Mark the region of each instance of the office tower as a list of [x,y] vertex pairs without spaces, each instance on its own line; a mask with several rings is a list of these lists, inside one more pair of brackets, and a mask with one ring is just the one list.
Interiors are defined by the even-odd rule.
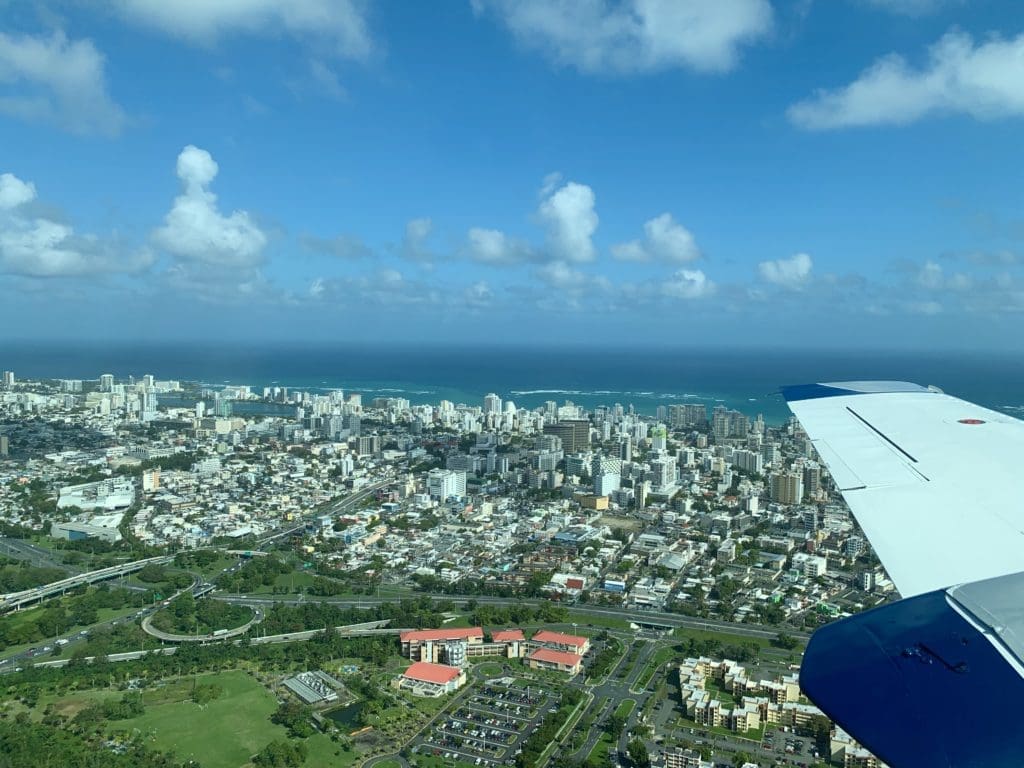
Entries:
[[102,374],[99,378],[99,388],[101,392],[113,392],[114,376],[111,374]]
[[620,488],[621,482],[621,461],[615,458],[607,457],[596,453],[591,460],[591,474],[595,495],[605,496]]
[[632,438],[628,435],[623,435],[620,440],[619,447],[619,457],[621,461],[628,462],[632,460]]
[[12,388],[15,383],[15,376],[13,371],[3,371],[3,386],[8,389]]

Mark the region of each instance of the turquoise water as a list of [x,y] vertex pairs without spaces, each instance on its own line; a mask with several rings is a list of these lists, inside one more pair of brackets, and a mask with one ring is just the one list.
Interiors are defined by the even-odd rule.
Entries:
[[632,404],[640,413],[653,413],[659,405],[702,401],[710,407],[720,404],[754,415],[761,412],[769,423],[782,423],[789,413],[776,391],[784,384],[857,379],[899,379],[937,385],[949,393],[1020,416],[1024,408],[1024,359],[1017,356],[944,353],[813,350],[654,348],[614,349],[570,347],[389,347],[309,345],[248,347],[204,345],[0,345],[0,366],[24,377],[95,378],[105,372],[120,377],[150,373],[161,379],[195,380],[217,385],[225,383],[246,384],[259,388],[273,384],[311,391],[338,389],[363,392],[365,397],[397,395],[416,403],[435,403],[442,399],[478,405],[489,391],[533,409],[547,400],[572,401],[590,409],[599,405]]

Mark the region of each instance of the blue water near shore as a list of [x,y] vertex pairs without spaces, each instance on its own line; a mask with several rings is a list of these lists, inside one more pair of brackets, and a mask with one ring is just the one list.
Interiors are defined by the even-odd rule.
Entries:
[[561,403],[568,399],[589,409],[599,405],[632,404],[639,413],[653,413],[658,405],[703,401],[710,408],[719,403],[752,415],[761,413],[769,423],[781,423],[790,415],[777,391],[781,385],[819,381],[870,379],[898,379],[939,386],[947,392],[1014,415],[1024,415],[1024,357],[990,354],[758,349],[734,350],[672,348],[494,347],[427,347],[276,344],[264,346],[181,344],[0,344],[0,367],[24,378],[95,378],[106,372],[121,378],[151,373],[160,379],[199,381],[212,385],[248,384],[256,388],[274,385],[309,391],[337,389],[362,392],[365,398],[390,395],[408,398],[413,404],[448,400],[479,405],[490,391],[531,409],[551,400]]

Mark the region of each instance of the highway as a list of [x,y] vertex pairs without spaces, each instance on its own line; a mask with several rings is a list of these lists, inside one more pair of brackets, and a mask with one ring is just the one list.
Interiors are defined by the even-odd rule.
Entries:
[[298,531],[303,530],[308,522],[324,514],[337,514],[365,500],[367,497],[393,482],[393,478],[389,478],[356,491],[334,503],[328,511],[323,511],[312,514],[304,515],[297,523],[286,529],[280,530],[272,534],[258,539],[258,544],[262,546],[267,543],[292,534]]
[[[578,614],[620,619],[639,624],[653,624],[707,631],[726,633],[739,636],[772,640],[781,632],[800,640],[810,639],[808,634],[781,628],[767,628],[718,620],[694,618],[671,613],[651,611],[634,611],[578,604],[566,607]],[[230,595],[213,593],[211,598],[227,602],[252,606],[264,606],[282,603],[293,605],[309,602],[303,597],[262,595]],[[464,604],[472,600],[479,604],[498,605],[542,605],[544,601],[527,599],[456,595],[428,595],[435,602],[450,601]],[[384,603],[394,603],[398,598],[351,597],[347,598],[324,598],[315,601],[343,606],[367,608]],[[418,597],[413,593],[408,597]]]
[[35,566],[59,569],[74,574],[79,573],[80,569],[66,564],[60,559],[56,557],[52,551],[32,544],[22,539],[0,537],[0,554],[16,559],[26,561]]
[[119,577],[140,570],[150,564],[165,564],[174,561],[174,555],[153,557],[74,575],[68,578],[30,589],[5,595],[0,601],[0,613],[20,608],[58,594],[62,594],[77,587]]

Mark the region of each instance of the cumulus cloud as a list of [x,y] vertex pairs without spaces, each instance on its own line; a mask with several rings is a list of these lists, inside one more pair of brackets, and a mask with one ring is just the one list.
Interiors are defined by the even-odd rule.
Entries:
[[929,49],[927,64],[915,69],[900,55],[890,54],[879,59],[850,84],[833,90],[820,90],[811,98],[794,105],[788,110],[789,119],[799,127],[812,130],[824,130],[860,126],[891,124],[904,125],[932,115],[945,114],[965,114],[978,119],[992,119],[1011,116],[1024,116],[1024,33],[1012,39],[993,38],[976,46],[970,34],[952,30]]
[[9,173],[0,174],[0,273],[30,277],[64,277],[138,271],[152,265],[153,255],[145,250],[131,250],[115,240],[105,240],[93,235],[78,235],[70,225],[43,215],[33,215],[31,207],[37,196],[35,186]]
[[499,265],[517,264],[534,259],[536,254],[529,244],[511,237],[499,230],[473,227],[467,233],[464,251],[469,258],[486,264]]
[[36,199],[36,188],[31,182],[25,182],[10,173],[0,174],[0,210],[10,210]]
[[473,0],[477,12],[494,14],[524,46],[539,50],[557,63],[571,66],[588,73],[601,72],[630,73],[682,68],[703,72],[725,72],[735,67],[742,47],[766,36],[772,28],[772,6],[767,0],[542,0]]
[[538,215],[546,233],[546,245],[551,258],[574,262],[588,262],[596,258],[596,250],[591,239],[597,228],[599,219],[595,210],[595,196],[591,187],[575,182],[569,182],[549,192],[540,203]]
[[965,273],[957,273],[947,276],[940,264],[929,260],[919,268],[915,276],[915,281],[918,286],[932,291],[943,290],[963,291],[971,288],[973,284],[972,278]]
[[176,198],[163,226],[154,232],[153,239],[156,244],[171,254],[182,259],[223,267],[242,267],[253,266],[261,261],[267,237],[253,222],[246,211],[234,211],[225,217],[218,209],[216,196],[208,189],[220,169],[208,151],[189,145],[182,150],[177,159],[177,174],[182,183],[183,193]]
[[586,276],[581,272],[572,268],[563,261],[554,261],[537,268],[537,276],[550,286],[561,289],[584,286],[587,280]]
[[364,2],[356,0],[203,0],[116,0],[115,6],[126,18],[195,43],[210,45],[222,37],[237,34],[260,35],[276,35],[286,33],[301,40],[315,42],[333,55],[353,59],[364,59],[372,53],[374,47],[368,28]]
[[391,268],[383,268],[367,274],[329,278],[316,278],[308,291],[310,299],[333,303],[342,303],[346,306],[440,305],[443,301],[443,295],[436,287],[421,281],[408,279],[398,270]]
[[697,299],[707,297],[715,292],[717,286],[700,270],[690,270],[684,269],[676,272],[666,281],[661,284],[661,291],[665,296],[675,299]]
[[104,57],[89,40],[70,41],[61,31],[48,36],[12,35],[0,32],[0,113],[27,120],[50,122],[74,134],[114,136],[120,132],[125,122],[124,111],[113,100],[107,89]]
[[698,259],[701,254],[694,237],[687,229],[675,221],[670,213],[664,213],[644,223],[644,239],[613,245],[611,249],[613,257],[626,261],[645,261],[660,260],[668,262],[685,263]]
[[758,266],[758,272],[762,279],[770,283],[791,289],[798,289],[803,287],[810,279],[813,263],[811,257],[805,253],[798,253],[787,259],[771,260],[760,262]]

